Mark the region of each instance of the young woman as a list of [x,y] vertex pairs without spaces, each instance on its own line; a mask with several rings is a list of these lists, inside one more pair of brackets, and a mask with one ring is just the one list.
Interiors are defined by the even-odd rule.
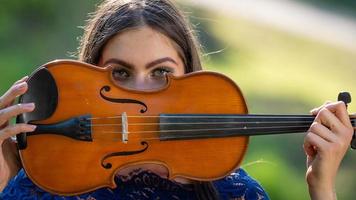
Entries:
[[[182,14],[169,0],[107,0],[102,3],[86,26],[84,35],[81,41],[79,60],[102,67],[111,66],[115,68],[112,75],[115,81],[124,87],[145,90],[155,89],[164,86],[166,73],[170,73],[177,76],[196,71],[201,69],[198,45],[192,30]],[[65,199],[250,199],[268,199],[267,195],[257,182],[252,179],[241,169],[223,179],[212,182],[197,182],[184,179],[167,180],[168,170],[159,165],[149,164],[144,164],[123,169],[117,175],[115,180],[119,186],[113,190],[105,188],[75,197],[61,197],[44,192],[32,183],[21,168],[16,146],[9,138],[21,132],[30,132],[34,130],[35,126],[24,124],[9,125],[9,119],[25,112],[32,112],[35,106],[31,103],[27,104],[12,105],[15,98],[27,91],[26,77],[14,84],[0,99],[0,141],[2,145],[0,156],[0,185],[2,192],[0,197],[4,199]],[[333,102],[324,105],[311,111],[316,117],[305,138],[304,147],[307,157],[307,168],[306,177],[311,198],[327,200],[336,199],[335,186],[335,178],[341,161],[349,146],[353,131],[345,106],[342,102]]]

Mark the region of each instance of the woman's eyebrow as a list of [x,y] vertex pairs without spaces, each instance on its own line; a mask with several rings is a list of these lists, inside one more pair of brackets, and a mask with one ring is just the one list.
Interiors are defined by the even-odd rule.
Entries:
[[[169,62],[173,63],[177,65],[177,62],[173,59],[169,57],[163,57],[165,58],[160,58],[151,62],[150,62],[147,64],[146,64],[145,68],[148,69],[158,64],[165,62]],[[104,66],[110,63],[118,64],[125,67],[133,69],[134,67],[134,65],[123,60],[115,58],[112,58],[108,60],[104,63]]]
[[169,57],[163,57],[165,58],[161,58],[153,61],[147,64],[146,65],[146,69],[150,68],[158,64],[165,62],[171,62],[177,65],[177,62],[173,59]]
[[114,58],[112,58],[108,60],[104,63],[104,66],[110,63],[118,64],[125,67],[133,69],[134,67],[134,65],[125,61],[124,61],[120,59]]

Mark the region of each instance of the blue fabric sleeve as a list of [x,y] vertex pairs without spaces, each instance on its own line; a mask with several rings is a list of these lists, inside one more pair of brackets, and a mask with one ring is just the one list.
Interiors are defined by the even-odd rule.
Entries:
[[[0,195],[0,199],[21,200],[105,200],[128,199],[196,199],[192,185],[184,185],[164,179],[153,173],[145,171],[138,171],[131,174],[129,178],[115,177],[115,182],[117,183],[118,187],[113,190],[106,188],[99,189],[79,196],[65,197],[51,194],[44,191],[33,183],[27,176],[22,168],[17,175],[13,177]],[[236,172],[222,179],[213,182],[213,183],[219,194],[221,200],[235,199],[239,198],[247,200],[269,200],[268,196],[261,186],[254,180],[242,169],[238,169]]]
[[239,198],[247,200],[269,200],[268,195],[258,182],[250,177],[244,170],[240,168],[235,172],[224,178],[213,182],[214,186],[218,190],[221,200],[235,199]]

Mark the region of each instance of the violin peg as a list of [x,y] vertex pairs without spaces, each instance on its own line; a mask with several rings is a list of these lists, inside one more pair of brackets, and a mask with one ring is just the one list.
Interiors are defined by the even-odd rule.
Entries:
[[[348,103],[352,102],[351,101],[351,96],[349,92],[340,92],[338,96],[338,101],[343,101],[345,104],[347,108]],[[356,130],[353,135],[353,137],[351,141],[351,148],[355,150],[356,148]]]
[[349,92],[340,92],[338,95],[338,101],[343,101],[345,104],[347,108],[347,104],[350,103],[351,103],[351,96]]

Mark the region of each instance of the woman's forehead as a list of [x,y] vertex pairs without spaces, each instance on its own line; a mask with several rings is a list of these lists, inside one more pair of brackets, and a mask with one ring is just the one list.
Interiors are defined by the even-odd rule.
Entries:
[[147,26],[144,26],[139,28],[127,30],[121,33],[116,35],[108,41],[104,48],[102,52],[102,59],[105,60],[112,58],[119,57],[123,57],[129,60],[134,61],[138,59],[157,59],[161,57],[171,57],[174,59],[180,59],[177,49],[177,45],[169,38],[163,34]]

